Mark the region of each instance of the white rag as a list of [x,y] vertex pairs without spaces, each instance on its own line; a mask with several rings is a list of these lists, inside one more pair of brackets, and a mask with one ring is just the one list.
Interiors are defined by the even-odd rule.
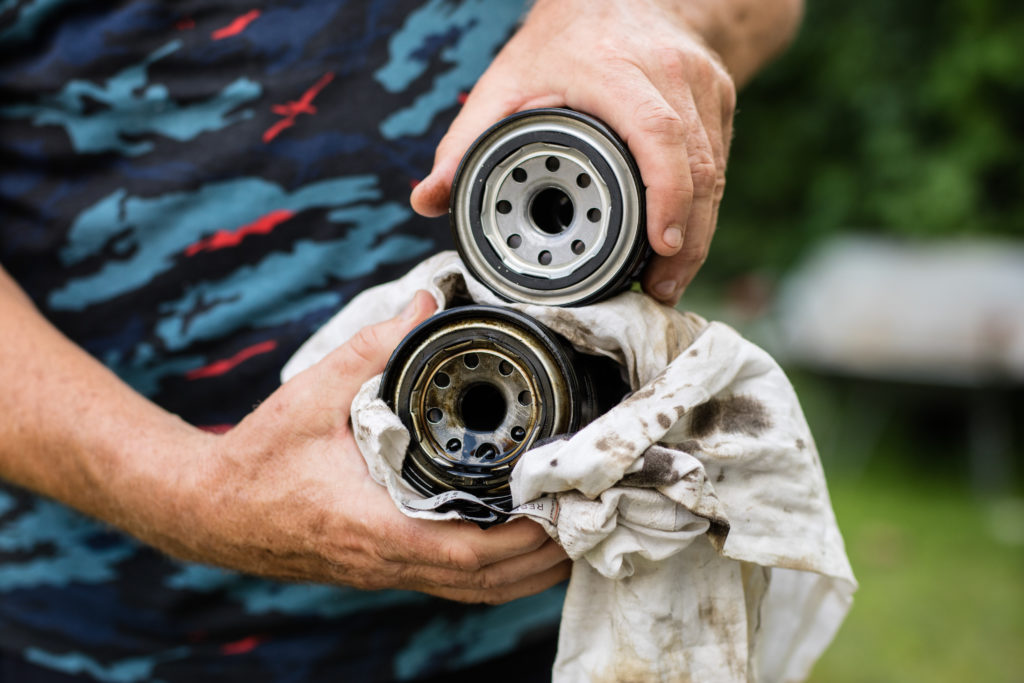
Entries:
[[[363,327],[397,315],[420,288],[432,293],[442,310],[453,297],[504,306],[529,314],[569,340],[578,351],[610,357],[624,366],[633,394],[575,434],[523,453],[512,474],[513,513],[532,516],[566,549],[574,564],[563,612],[553,679],[557,683],[616,681],[778,682],[804,680],[846,616],[856,585],[833,513],[816,448],[791,385],[773,358],[726,326],[666,307],[632,291],[590,306],[566,308],[504,303],[472,276],[453,251],[430,257],[401,279],[362,292],[302,346],[281,372],[284,381],[323,358]],[[380,376],[366,382],[352,404],[353,430],[372,477],[387,488],[399,509],[417,518],[451,519],[459,513],[433,511],[457,493],[424,498],[399,476],[410,436],[400,421],[377,396]]]

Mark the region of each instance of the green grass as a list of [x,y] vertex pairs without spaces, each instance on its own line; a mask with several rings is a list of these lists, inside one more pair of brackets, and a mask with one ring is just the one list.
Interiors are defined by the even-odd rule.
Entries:
[[1019,544],[1024,517],[1019,497],[1008,504],[982,500],[970,493],[967,485],[948,477],[939,480],[890,471],[869,473],[856,479],[835,478],[830,483],[834,506],[860,586],[851,612],[837,637],[815,669],[811,680],[819,683],[932,682],[1024,682],[1024,546]]

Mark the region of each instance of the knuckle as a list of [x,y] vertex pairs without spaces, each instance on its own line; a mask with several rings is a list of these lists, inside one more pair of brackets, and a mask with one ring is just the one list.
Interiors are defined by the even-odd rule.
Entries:
[[724,186],[724,175],[719,172],[710,154],[702,151],[692,156],[690,162],[690,169],[694,194],[698,196],[705,196],[712,195],[715,191],[721,175]]
[[445,556],[448,564],[457,569],[470,572],[479,571],[483,566],[480,558],[473,548],[461,543],[452,543],[447,546]]
[[731,118],[735,112],[737,104],[737,90],[733,79],[724,73],[720,79],[719,91],[722,103],[723,116]]
[[672,81],[683,83],[686,79],[686,60],[684,55],[677,48],[669,46],[660,46],[653,49],[653,57],[657,65],[664,75]]
[[483,591],[492,592],[497,591],[511,582],[505,571],[495,569],[484,569],[475,574],[475,587]]
[[634,113],[634,119],[642,131],[655,136],[677,140],[682,139],[685,134],[685,125],[681,118],[673,109],[662,103],[650,100],[645,100],[636,106]]
[[611,63],[628,61],[628,54],[623,45],[619,42],[604,37],[597,40],[591,47],[590,52],[591,58],[594,62],[603,63]]
[[693,59],[693,68],[697,79],[702,83],[711,86],[719,82],[725,73],[723,67],[716,59],[711,57],[706,52],[701,54]]
[[679,263],[690,266],[700,266],[706,261],[708,254],[708,245],[703,243],[695,245],[686,245],[677,253],[676,258]]
[[724,195],[724,192],[726,184],[726,178],[724,172],[719,172],[716,176],[713,195],[716,200],[721,200]]

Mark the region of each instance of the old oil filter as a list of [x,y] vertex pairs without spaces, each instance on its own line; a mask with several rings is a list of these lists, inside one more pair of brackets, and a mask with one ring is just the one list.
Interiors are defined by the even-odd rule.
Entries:
[[458,251],[473,274],[494,292],[508,301],[564,306],[592,303],[618,292],[636,278],[650,252],[645,230],[644,189],[638,170],[624,143],[605,125],[593,118],[568,109],[540,109],[518,113],[499,122],[476,140],[465,155],[456,174],[451,195],[450,216]]
[[511,509],[509,477],[519,456],[540,440],[577,430],[619,401],[626,391],[619,366],[610,360],[575,352],[567,342],[534,319],[517,311],[473,304],[447,310],[418,325],[397,347],[383,374],[380,395],[410,431],[411,442],[403,464],[402,476],[426,497],[457,490],[472,493],[490,507],[459,502],[452,505],[470,519],[482,522],[502,521],[494,511]]

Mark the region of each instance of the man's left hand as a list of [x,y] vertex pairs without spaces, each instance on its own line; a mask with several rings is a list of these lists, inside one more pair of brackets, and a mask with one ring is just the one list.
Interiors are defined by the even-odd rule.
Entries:
[[446,213],[453,176],[462,157],[475,138],[501,118],[518,111],[542,107],[568,107],[601,118],[623,138],[635,158],[646,186],[647,234],[655,253],[642,278],[643,288],[656,299],[673,306],[707,257],[725,184],[725,171],[736,99],[735,84],[723,64],[681,13],[663,9],[658,1],[600,2],[589,0],[538,0],[524,22],[474,87],[460,113],[438,146],[432,172],[414,190],[411,201],[416,211],[429,217]]

